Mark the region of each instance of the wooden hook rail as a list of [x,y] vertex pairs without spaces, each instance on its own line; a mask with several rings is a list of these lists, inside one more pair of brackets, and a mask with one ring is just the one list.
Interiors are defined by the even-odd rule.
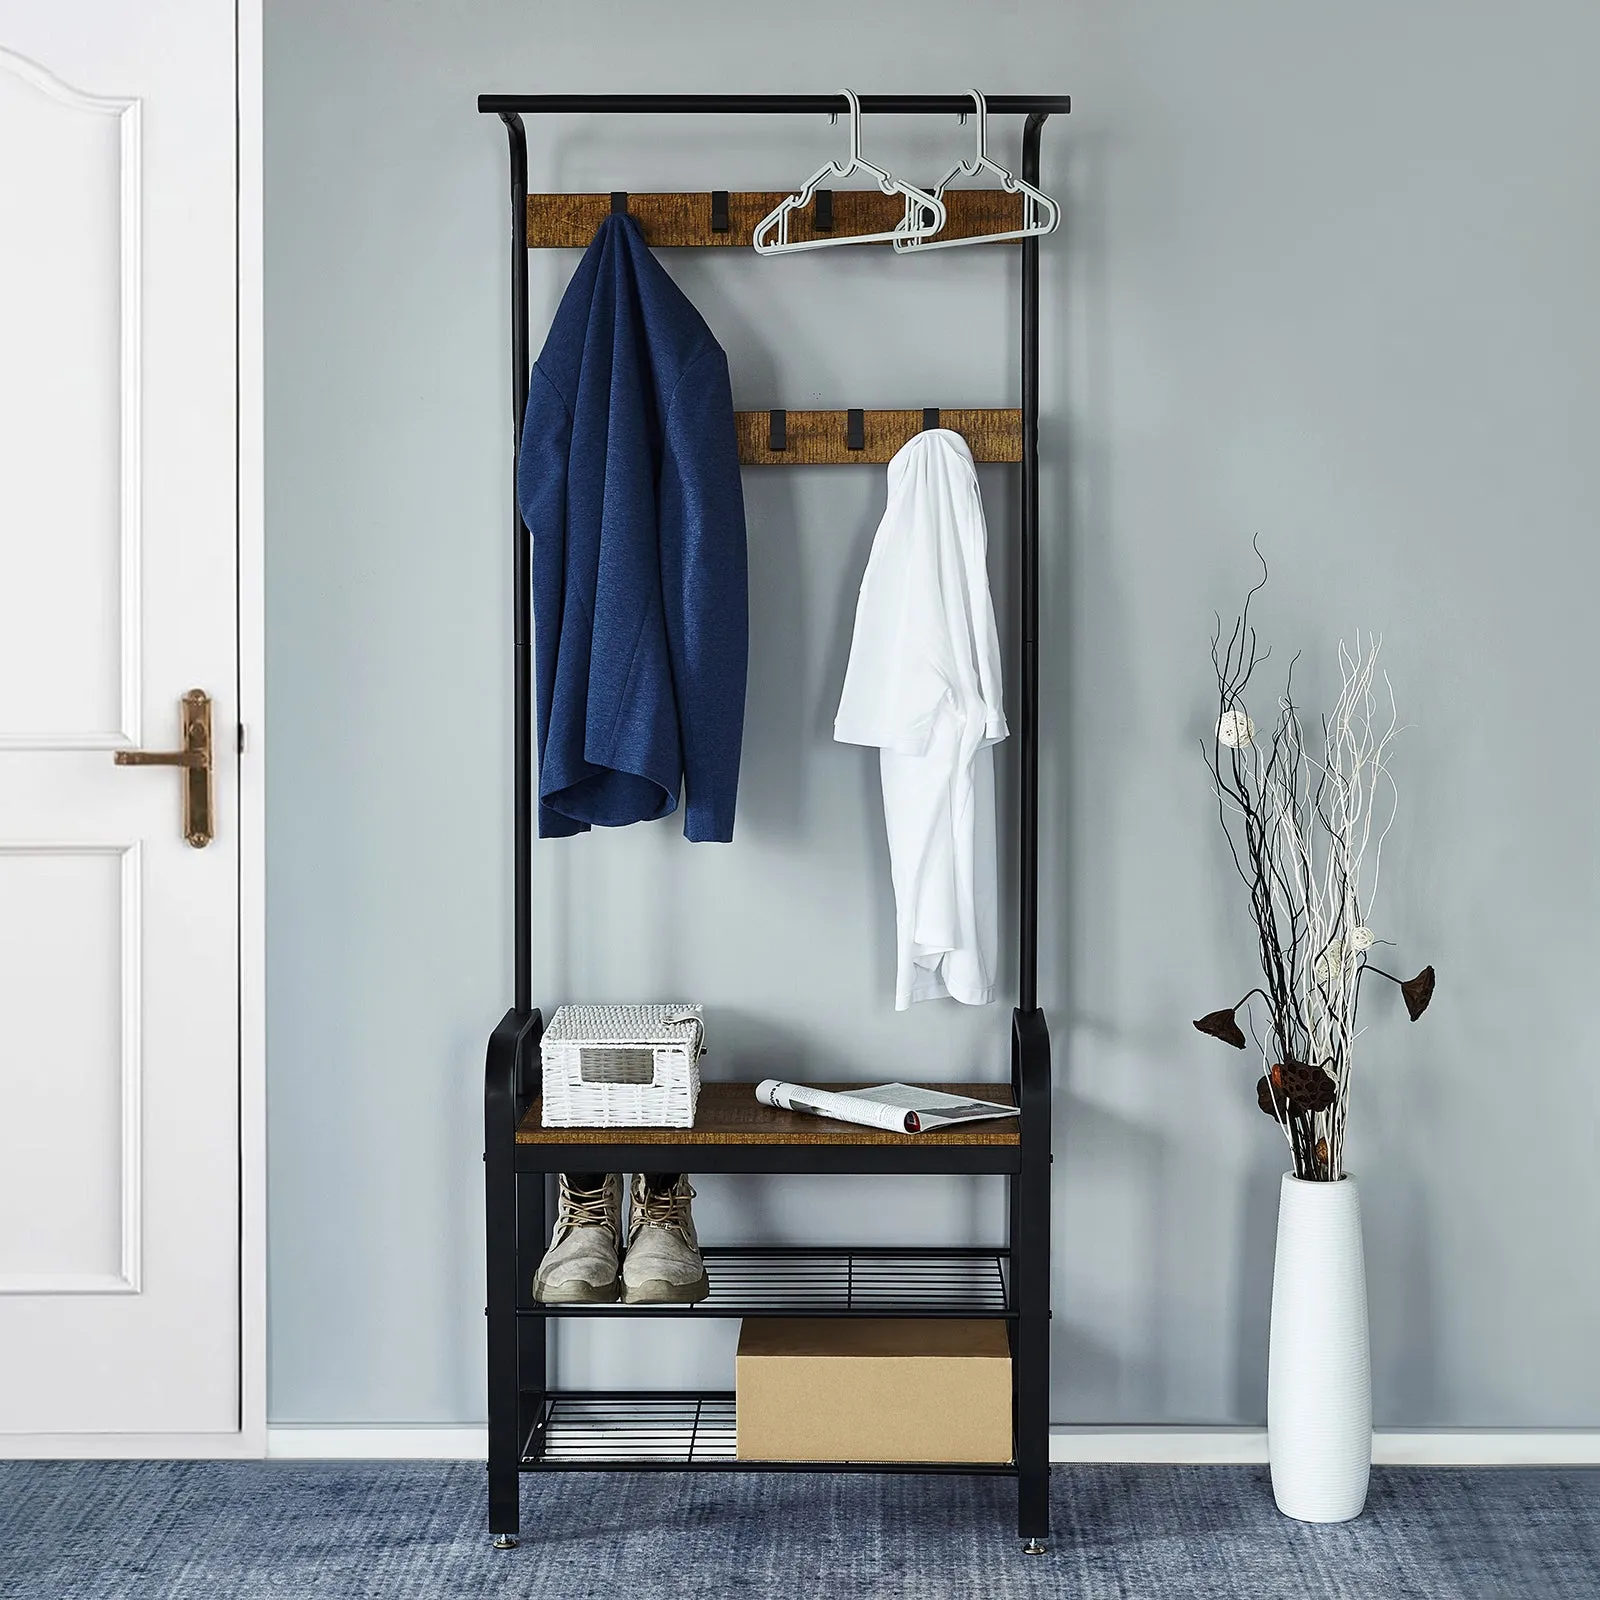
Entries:
[[971,448],[975,462],[1014,463],[1022,461],[1022,419],[1020,409],[917,410],[742,411],[735,414],[741,465],[836,465],[886,462],[924,427],[944,427],[960,433]]
[[[620,208],[636,219],[651,247],[750,247],[755,226],[786,197],[786,192],[620,193],[527,195],[527,241],[529,248],[586,248],[604,219]],[[791,217],[789,236],[794,241],[878,232],[893,228],[903,216],[904,200],[872,190],[819,190],[812,207]],[[1001,189],[950,190],[944,197],[948,221],[939,238],[967,238],[1016,229],[1022,225],[1022,198]]]

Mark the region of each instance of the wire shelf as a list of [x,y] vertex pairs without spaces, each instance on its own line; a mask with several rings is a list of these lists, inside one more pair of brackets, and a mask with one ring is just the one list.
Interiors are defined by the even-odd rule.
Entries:
[[732,1394],[605,1394],[552,1396],[545,1401],[522,1454],[541,1467],[598,1467],[621,1463],[639,1466],[702,1466],[733,1463],[736,1459],[735,1401]]
[[852,1248],[707,1247],[703,1250],[710,1287],[709,1297],[692,1305],[632,1305],[613,1303],[545,1306],[525,1303],[519,1314],[537,1316],[624,1316],[646,1314],[727,1318],[788,1315],[962,1317],[1004,1317],[1012,1315],[1005,1250],[907,1250]]
[[523,1441],[519,1464],[522,1470],[646,1470],[859,1471],[1015,1475],[1014,1463],[950,1463],[794,1462],[741,1460],[737,1454],[735,1396],[730,1392],[631,1392],[553,1393],[538,1403],[537,1413]]

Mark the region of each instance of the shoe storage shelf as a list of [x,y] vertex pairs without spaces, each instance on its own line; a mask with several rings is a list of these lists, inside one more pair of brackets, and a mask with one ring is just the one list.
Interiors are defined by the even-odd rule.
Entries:
[[[486,1094],[490,1506],[492,1531],[504,1546],[519,1528],[518,1473],[554,1470],[860,1470],[1013,1475],[1018,1481],[1019,1534],[1035,1544],[1048,1535],[1049,1040],[1042,1013],[1013,1013],[1012,1083],[934,1085],[1017,1103],[1021,1117],[912,1136],[817,1119],[759,1104],[752,1083],[705,1083],[693,1129],[575,1129],[542,1127],[538,1097],[541,1013],[511,1010],[489,1042]],[[1014,1457],[1012,1463],[800,1463],[739,1460],[732,1391],[562,1391],[547,1385],[547,1325],[550,1318],[737,1318],[805,1315],[997,1318],[1009,1324],[1012,1356]],[[711,1294],[696,1305],[538,1304],[531,1295],[534,1275],[550,1237],[552,1176],[566,1170],[712,1173],[1001,1175],[1009,1182],[1007,1238],[991,1247],[703,1246]]]
[[[489,1523],[497,1547],[518,1543],[520,1473],[556,1470],[888,1471],[1007,1474],[1017,1479],[1018,1534],[1035,1553],[1048,1537],[1050,1039],[1036,993],[1038,897],[1039,239],[1012,240],[1021,257],[1020,410],[739,414],[740,459],[751,467],[883,461],[920,425],[957,427],[981,460],[1017,464],[1021,489],[1012,619],[1020,650],[1007,687],[1016,732],[1018,1004],[1011,1017],[1009,1090],[1020,1117],[912,1136],[804,1117],[757,1103],[751,1083],[705,1083],[692,1129],[543,1128],[539,1105],[541,1013],[532,1003],[532,880],[533,796],[530,534],[515,511],[511,517],[515,1002],[489,1038],[485,1087]],[[548,1385],[547,1336],[550,1318],[747,1318],[808,1315],[994,1318],[1006,1322],[1012,1359],[1013,1457],[1010,1463],[789,1463],[737,1459],[731,1391],[562,1391]],[[569,1171],[1004,1176],[1008,1190],[1006,1238],[986,1248],[707,1245],[710,1297],[694,1306],[540,1305],[531,1298],[534,1274],[550,1237],[552,1175]],[[530,370],[527,249],[585,245],[603,216],[623,207],[638,219],[651,246],[748,247],[751,227],[781,194],[529,195],[525,115],[839,115],[849,108],[843,95],[627,95],[482,95],[478,109],[505,122],[511,157],[511,368],[515,440],[520,441]],[[801,230],[859,233],[894,225],[899,199],[853,190],[820,193]],[[1021,199],[999,188],[951,193],[951,234],[986,235],[1019,226]],[[1023,116],[1021,177],[1037,184],[1045,119],[1070,108],[1067,98],[1005,95],[987,100],[991,116]],[[973,107],[969,95],[860,96],[862,113],[962,117]],[[1003,1083],[937,1085],[1003,1099]],[[884,1078],[916,1076],[891,1063]]]

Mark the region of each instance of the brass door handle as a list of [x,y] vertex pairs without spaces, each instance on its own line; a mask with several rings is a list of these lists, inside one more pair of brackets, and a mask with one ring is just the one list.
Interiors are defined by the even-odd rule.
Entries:
[[185,839],[196,848],[202,848],[213,839],[212,806],[211,698],[197,688],[186,694],[180,703],[182,708],[183,748],[175,751],[121,750],[114,751],[114,763],[120,766],[172,766],[184,769],[183,788],[183,824]]

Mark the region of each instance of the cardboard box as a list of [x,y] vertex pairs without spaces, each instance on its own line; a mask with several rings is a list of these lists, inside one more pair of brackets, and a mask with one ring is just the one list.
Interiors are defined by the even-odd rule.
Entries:
[[748,1319],[742,1324],[736,1362],[738,1458],[756,1460],[887,1462],[1009,1462],[1012,1458],[1012,1369],[1006,1324],[1001,1320],[930,1319]]

